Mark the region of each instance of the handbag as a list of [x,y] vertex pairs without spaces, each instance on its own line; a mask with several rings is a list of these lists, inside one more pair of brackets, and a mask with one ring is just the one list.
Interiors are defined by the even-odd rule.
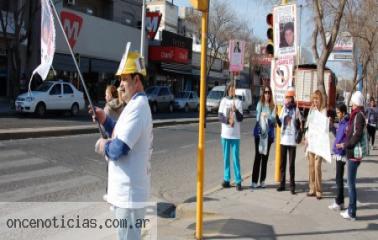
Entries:
[[[359,159],[361,159],[367,156],[368,152],[366,128],[365,129],[364,127],[362,136],[361,138],[354,147],[353,150],[353,152],[354,158]],[[356,132],[356,121],[357,115],[354,120],[354,127],[353,134],[357,133]]]

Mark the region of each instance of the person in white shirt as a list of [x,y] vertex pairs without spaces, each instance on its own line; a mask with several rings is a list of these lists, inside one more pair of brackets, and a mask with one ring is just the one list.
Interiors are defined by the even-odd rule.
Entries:
[[240,162],[239,154],[240,142],[240,123],[243,119],[243,114],[242,105],[241,101],[237,98],[235,98],[235,86],[233,82],[231,82],[227,85],[226,92],[227,96],[222,99],[220,105],[218,112],[219,119],[221,123],[222,127],[221,134],[221,143],[223,148],[224,166],[224,180],[222,184],[224,188],[230,188],[230,153],[232,154],[233,160],[234,172],[236,187],[238,191],[242,191],[241,185]]
[[[96,152],[104,156],[109,162],[108,184],[107,201],[114,206],[115,215],[117,219],[127,219],[129,225],[144,219],[145,211],[145,203],[148,201],[150,193],[150,162],[152,151],[152,143],[153,139],[152,128],[152,118],[148,100],[144,92],[144,88],[142,83],[146,74],[145,68],[139,68],[138,62],[142,59],[139,54],[134,51],[129,54],[121,75],[121,80],[120,87],[124,94],[127,104],[116,123],[100,108],[96,108],[96,118],[104,127],[111,139],[106,139],[100,138],[97,142],[95,148]],[[125,228],[119,228],[118,233],[119,240],[127,240],[131,239],[136,240],[141,239],[141,229],[136,227],[131,228],[127,227]]]

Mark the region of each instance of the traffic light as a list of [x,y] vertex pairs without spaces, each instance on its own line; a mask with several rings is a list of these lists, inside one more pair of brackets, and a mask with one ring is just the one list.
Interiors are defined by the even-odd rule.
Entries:
[[190,0],[191,4],[192,4],[193,8],[198,10],[204,12],[208,11],[208,2],[210,1],[206,0]]
[[266,54],[273,55],[274,55],[274,50],[273,29],[273,15],[274,14],[270,13],[266,16],[266,21],[268,25],[267,35],[268,41],[267,45],[266,46]]

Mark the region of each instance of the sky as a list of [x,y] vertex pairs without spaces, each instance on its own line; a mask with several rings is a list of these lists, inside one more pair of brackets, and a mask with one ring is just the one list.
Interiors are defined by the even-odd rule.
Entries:
[[[230,5],[238,15],[245,17],[253,30],[253,34],[263,41],[267,40],[266,34],[267,28],[266,19],[266,15],[272,11],[273,7],[273,0],[222,0],[225,1],[229,1]],[[311,37],[313,27],[312,14],[312,10],[304,7],[302,7],[301,21],[302,23],[300,28],[298,27],[298,31],[301,33],[300,44],[309,57],[307,60],[308,61],[313,63],[311,46],[312,42]],[[339,79],[352,79],[352,66],[349,64],[334,62],[328,62],[327,66],[335,72]],[[191,6],[190,1],[188,0],[173,0],[173,4],[180,6]],[[298,16],[300,19],[300,5],[303,4],[304,0],[288,1],[290,2],[296,2],[298,7],[297,10]]]

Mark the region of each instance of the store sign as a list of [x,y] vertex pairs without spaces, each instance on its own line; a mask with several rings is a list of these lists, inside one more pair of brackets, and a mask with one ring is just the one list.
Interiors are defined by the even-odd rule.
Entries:
[[82,26],[83,22],[83,18],[82,17],[71,12],[65,11],[61,11],[60,16],[61,14],[61,19],[63,27],[68,39],[71,48],[75,48],[74,47],[78,39]]
[[153,40],[155,37],[157,32],[162,18],[162,14],[159,12],[147,12],[146,15],[146,28],[148,32],[148,36],[150,40]]
[[185,37],[168,31],[163,30],[162,33],[162,39],[161,46],[166,47],[170,47],[186,49],[188,53],[188,58],[191,59],[192,59],[192,46],[193,40],[190,38]]
[[188,50],[186,49],[174,47],[151,46],[150,46],[149,49],[149,59],[152,61],[172,62],[177,63],[182,63],[186,64],[189,63],[189,57]]

